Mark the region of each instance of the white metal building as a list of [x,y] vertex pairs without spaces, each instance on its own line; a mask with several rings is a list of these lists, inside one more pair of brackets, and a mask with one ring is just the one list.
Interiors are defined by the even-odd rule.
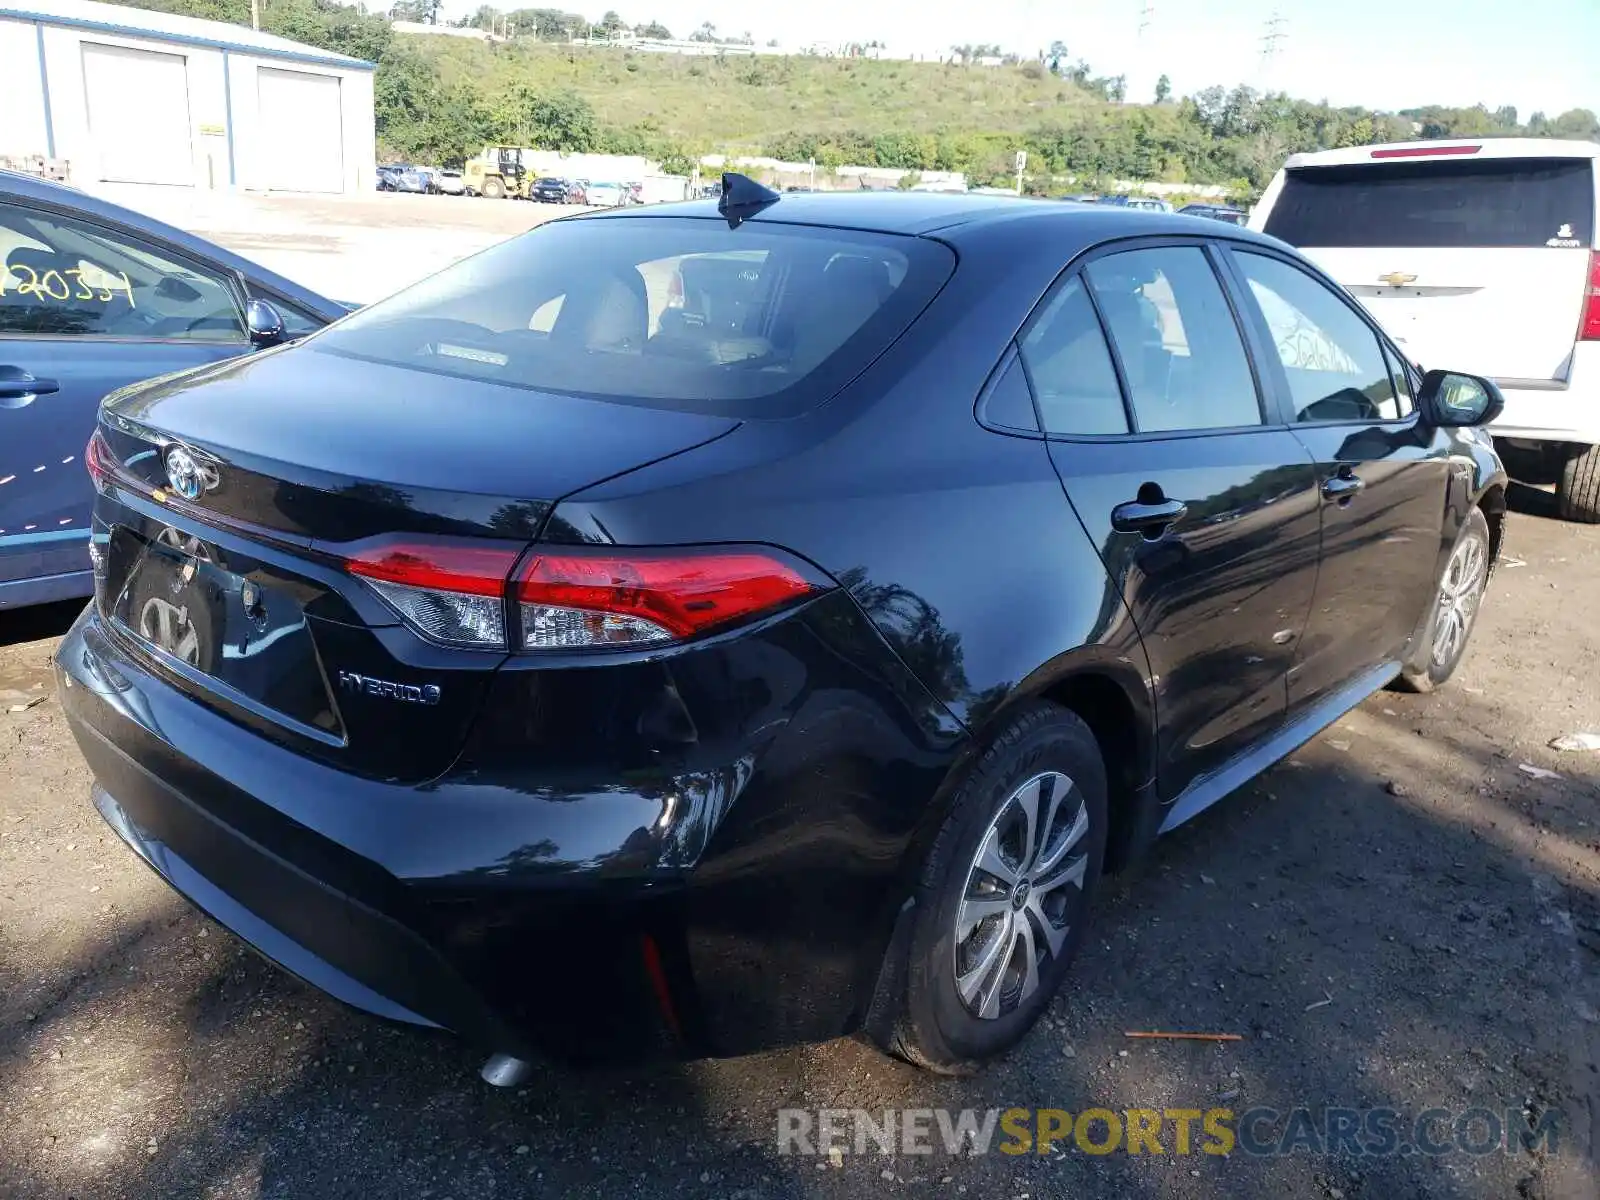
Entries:
[[376,184],[372,64],[236,25],[82,0],[0,0],[0,154],[39,155],[69,161],[74,184],[117,183],[329,193],[370,192]]

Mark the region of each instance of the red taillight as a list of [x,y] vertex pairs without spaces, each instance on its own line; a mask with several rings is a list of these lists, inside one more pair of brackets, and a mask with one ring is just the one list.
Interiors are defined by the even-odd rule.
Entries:
[[522,544],[466,540],[385,540],[347,550],[345,569],[364,579],[414,628],[431,640],[449,645],[502,650],[507,646],[504,595],[510,573],[522,551]]
[[1476,144],[1468,145],[1452,145],[1421,147],[1406,147],[1382,149],[1375,149],[1370,152],[1371,158],[1378,159],[1471,155],[1479,153],[1483,146]]
[[1580,329],[1579,340],[1590,341],[1600,341],[1600,251],[1592,252],[1583,321]]
[[537,551],[528,561],[515,584],[524,649],[566,649],[599,646],[651,645],[679,640],[769,611],[822,589],[822,583],[800,564],[760,549],[719,548],[702,550],[631,550],[602,554]]
[[114,467],[110,450],[100,430],[96,429],[87,443],[84,455],[84,464],[97,490],[103,489],[110,480]]
[[347,556],[347,570],[364,578],[416,588],[443,590],[481,596],[502,596],[507,578],[521,552],[521,544],[431,541],[387,541],[356,549]]
[[592,552],[578,549],[531,552],[513,580],[512,572],[524,549],[517,543],[415,538],[384,539],[346,549],[346,570],[366,580],[406,621],[431,641],[492,650],[507,647],[505,598],[518,605],[522,649],[547,650],[660,645],[678,641],[779,608],[828,586],[811,568],[774,550],[726,547]]

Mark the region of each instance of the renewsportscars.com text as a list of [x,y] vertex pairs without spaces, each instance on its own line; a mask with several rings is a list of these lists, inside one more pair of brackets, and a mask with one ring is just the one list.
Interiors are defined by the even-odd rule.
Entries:
[[1294,1155],[1386,1156],[1558,1152],[1562,1117],[1557,1110],[1532,1111],[1517,1103],[1498,1108],[1428,1109],[1411,1115],[1392,1108],[1297,1107],[1291,1108],[1110,1108],[908,1109],[780,1109],[777,1114],[777,1148],[779,1155],[932,1155],[1028,1154],[1227,1155],[1238,1153],[1258,1157]]

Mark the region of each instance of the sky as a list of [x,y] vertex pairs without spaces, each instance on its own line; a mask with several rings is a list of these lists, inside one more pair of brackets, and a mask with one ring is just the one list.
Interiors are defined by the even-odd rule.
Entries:
[[[659,20],[681,38],[709,19],[725,35],[750,31],[760,43],[774,37],[784,44],[879,40],[898,50],[935,55],[957,44],[992,43],[1027,55],[1059,39],[1101,75],[1127,74],[1130,99],[1148,99],[1160,74],[1167,73],[1178,96],[1215,84],[1282,90],[1301,98],[1391,110],[1426,104],[1516,106],[1523,120],[1539,109],[1552,116],[1576,106],[1600,111],[1600,0],[1055,0],[799,0],[793,3],[758,4],[745,0],[542,0],[596,20],[610,7],[631,24]],[[1276,55],[1263,57],[1263,41],[1274,13],[1282,17]],[[445,0],[447,16],[474,11],[483,0]],[[541,0],[498,0],[497,7],[539,6]]]

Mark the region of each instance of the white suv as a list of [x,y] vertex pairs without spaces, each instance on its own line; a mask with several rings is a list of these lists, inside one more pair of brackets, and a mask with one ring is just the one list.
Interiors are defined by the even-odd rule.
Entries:
[[1403,143],[1294,155],[1272,181],[1248,223],[1303,250],[1361,301],[1420,365],[1444,365],[1495,378],[1507,398],[1504,412],[1492,428],[1509,474],[1531,484],[1557,484],[1560,513],[1571,520],[1600,523],[1600,251],[1596,217],[1600,204],[1600,144],[1511,138]]

